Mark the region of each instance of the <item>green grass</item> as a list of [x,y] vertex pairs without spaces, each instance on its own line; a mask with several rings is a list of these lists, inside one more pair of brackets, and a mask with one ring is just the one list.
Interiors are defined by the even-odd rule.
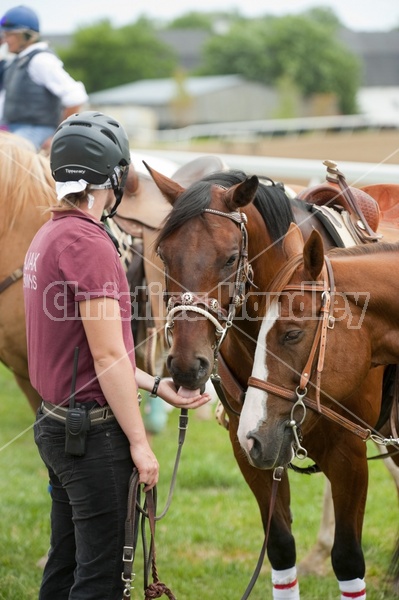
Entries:
[[[194,412],[190,412],[190,419],[171,507],[165,518],[157,523],[157,565],[160,579],[166,583],[180,600],[239,600],[244,592],[255,568],[263,540],[258,508],[235,463],[227,434],[214,420],[201,421]],[[0,365],[0,549],[0,600],[36,600],[42,572],[35,564],[47,552],[49,533],[49,501],[46,472],[37,453],[32,434],[33,413],[8,372]],[[367,600],[392,600],[396,597],[384,582],[397,531],[397,496],[395,487],[384,466],[377,461],[370,464],[370,487],[363,541],[367,567]],[[313,545],[318,530],[324,485],[323,477],[319,475],[309,477],[290,473],[294,525],[299,561]],[[178,411],[169,414],[167,429],[153,438],[153,445],[161,465],[161,475],[158,487],[158,513],[162,510],[166,500],[177,447],[178,425]],[[301,597],[305,600],[335,600],[339,598],[338,587],[331,567],[324,578],[300,577]],[[251,600],[271,599],[270,566],[266,559],[260,577],[251,595]],[[132,598],[142,598],[142,554],[138,550],[135,561],[136,583]]]

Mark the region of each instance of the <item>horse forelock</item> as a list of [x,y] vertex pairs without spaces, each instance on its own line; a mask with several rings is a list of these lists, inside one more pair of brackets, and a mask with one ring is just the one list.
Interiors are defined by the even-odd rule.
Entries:
[[2,235],[11,228],[28,206],[39,207],[47,207],[55,203],[55,185],[51,175],[49,160],[45,157],[37,153],[28,146],[22,143],[17,136],[1,133],[0,138],[0,208],[2,216],[0,223],[0,234]]
[[[203,178],[186,189],[176,202],[164,225],[157,239],[157,245],[165,239],[191,219],[202,215],[205,209],[210,207],[211,201],[211,189],[213,185],[229,188],[244,181],[249,175],[240,170],[230,170],[213,173]],[[266,185],[260,182],[256,197],[253,203],[266,225],[272,242],[278,242],[282,240],[294,218],[290,201],[282,189],[275,185]]]
[[157,246],[164,240],[190,220],[196,217],[203,215],[205,209],[208,208],[211,201],[211,197],[210,190],[213,185],[202,180],[193,184],[182,193],[176,201],[163,226],[159,234],[155,243]]

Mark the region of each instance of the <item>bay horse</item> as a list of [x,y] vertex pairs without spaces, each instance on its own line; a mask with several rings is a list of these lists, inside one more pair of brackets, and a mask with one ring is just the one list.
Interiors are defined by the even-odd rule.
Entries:
[[[289,201],[280,185],[260,183],[256,176],[247,177],[245,173],[231,171],[211,174],[187,188],[146,165],[160,190],[173,207],[157,239],[158,251],[165,268],[165,293],[168,311],[166,329],[171,344],[166,364],[175,383],[192,389],[201,388],[209,378],[220,379],[229,425],[229,434],[236,461],[259,506],[263,526],[266,532],[273,479],[273,473],[268,470],[260,470],[249,462],[238,441],[237,432],[242,407],[248,405],[244,401],[248,378],[251,374],[259,328],[259,307],[266,289],[286,260],[281,241],[292,222],[300,223],[304,236],[308,237],[313,229],[319,230],[327,247],[334,247],[334,240],[317,219],[309,213],[307,205],[298,199]],[[281,597],[282,588],[294,599],[299,598],[295,572],[296,558],[295,542],[291,529],[289,478],[283,477],[272,518],[266,552],[272,566],[273,598]],[[369,372],[358,394],[366,402],[374,397],[381,398],[383,369],[376,369]]]
[[[371,438],[378,442],[398,447],[397,420],[397,398],[392,407],[392,433],[395,439],[382,437],[377,428],[381,407],[379,397],[366,399],[357,393],[372,368],[399,363],[399,244],[382,243],[331,250],[326,255],[322,237],[315,230],[305,243],[299,228],[292,224],[283,243],[287,262],[272,282],[259,334],[251,377],[238,429],[240,445],[251,464],[267,471],[287,466],[295,455],[302,457],[309,455],[327,476],[331,483],[336,523],[332,556],[332,565],[343,597],[366,598],[365,583],[365,565],[361,544],[361,537],[367,490],[367,474],[366,441]],[[398,552],[396,550],[390,570],[397,579],[399,573]]]

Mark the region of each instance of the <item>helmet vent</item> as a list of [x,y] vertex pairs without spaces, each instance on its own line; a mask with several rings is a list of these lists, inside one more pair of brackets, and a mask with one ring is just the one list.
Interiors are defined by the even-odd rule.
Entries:
[[117,145],[117,140],[114,134],[110,131],[106,129],[102,129],[101,132],[106,136],[116,145]]

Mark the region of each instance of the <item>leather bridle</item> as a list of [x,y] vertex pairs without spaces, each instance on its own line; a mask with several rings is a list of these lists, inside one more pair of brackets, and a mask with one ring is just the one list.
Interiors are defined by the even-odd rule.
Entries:
[[[248,385],[267,392],[294,403],[288,425],[292,427],[296,448],[296,456],[304,459],[307,455],[306,451],[301,445],[298,433],[298,429],[305,419],[307,408],[343,427],[355,434],[365,441],[370,438],[371,431],[356,424],[328,407],[324,406],[320,403],[321,380],[324,364],[328,329],[333,329],[335,324],[334,309],[335,282],[332,266],[328,256],[325,256],[324,266],[322,271],[323,281],[309,284],[289,284],[285,286],[281,293],[288,291],[317,292],[321,293],[321,302],[319,319],[312,345],[309,355],[300,377],[300,382],[295,391],[286,388],[251,376],[248,381]],[[316,400],[307,397],[307,388],[313,372],[315,361],[316,363],[316,380],[315,384]],[[301,417],[296,419],[294,414],[301,410]]]
[[215,329],[216,342],[212,345],[215,360],[228,330],[232,325],[237,308],[241,306],[245,299],[245,291],[248,284],[253,285],[253,271],[248,259],[248,235],[246,227],[247,221],[247,216],[239,211],[227,213],[212,209],[204,209],[203,213],[208,213],[230,219],[240,227],[242,241],[238,265],[235,278],[234,285],[229,304],[229,310],[224,309],[216,298],[212,298],[205,295],[197,295],[189,291],[170,296],[166,289],[164,294],[167,301],[167,311],[165,330],[165,337],[170,348],[171,345],[171,336],[176,314],[192,312],[200,315],[212,323]]

